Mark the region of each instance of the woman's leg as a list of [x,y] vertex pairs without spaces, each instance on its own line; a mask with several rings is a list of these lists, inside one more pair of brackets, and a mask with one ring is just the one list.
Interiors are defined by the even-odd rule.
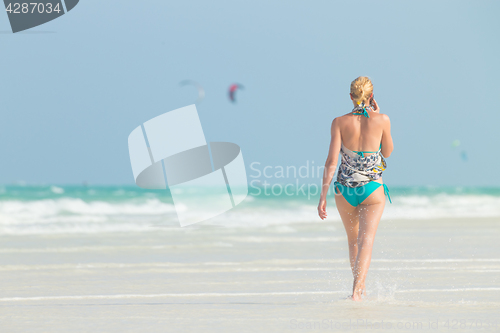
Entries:
[[356,259],[358,252],[358,238],[359,220],[359,216],[357,213],[357,208],[349,204],[343,196],[342,194],[338,193],[336,189],[335,194],[335,198],[336,206],[338,210],[342,220],[344,227],[346,231],[348,240],[349,256],[351,268],[354,277],[355,272],[354,271]]
[[358,251],[354,267],[353,300],[361,300],[361,296],[365,291],[365,281],[371,260],[372,250],[376,232],[380,220],[385,206],[385,196],[383,186],[381,186],[376,190],[356,208],[356,214],[359,219],[359,232],[357,240]]

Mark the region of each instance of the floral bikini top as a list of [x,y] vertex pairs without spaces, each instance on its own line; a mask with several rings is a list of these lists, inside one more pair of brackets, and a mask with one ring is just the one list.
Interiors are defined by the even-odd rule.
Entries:
[[[382,176],[382,172],[386,169],[387,165],[385,160],[381,153],[381,144],[378,151],[374,152],[362,151],[352,151],[344,146],[342,142],[341,151],[340,151],[342,160],[337,175],[337,181],[343,185],[349,187],[357,187],[362,186],[370,182],[378,179]],[[362,104],[353,109],[353,114],[363,115],[369,118],[369,116],[363,103]],[[366,153],[374,153],[367,156],[363,155]]]

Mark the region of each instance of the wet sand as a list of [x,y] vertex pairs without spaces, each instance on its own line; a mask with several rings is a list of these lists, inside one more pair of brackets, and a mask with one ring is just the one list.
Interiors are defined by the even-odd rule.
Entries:
[[258,228],[227,228],[204,226],[188,228],[152,228],[152,232],[83,234],[21,235],[0,237],[0,320],[3,332],[88,332],[92,331],[117,332],[243,332],[340,331],[366,332],[372,329],[458,331],[483,328],[491,331],[500,329],[498,318],[500,307],[500,218],[404,220],[383,220],[377,233],[372,262],[367,280],[368,298],[362,302],[346,300],[351,288],[352,276],[347,258],[347,242],[341,222],[315,222]]

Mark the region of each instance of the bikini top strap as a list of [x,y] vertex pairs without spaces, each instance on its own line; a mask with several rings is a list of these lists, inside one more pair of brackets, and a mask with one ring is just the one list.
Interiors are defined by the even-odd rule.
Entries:
[[[372,154],[379,153],[381,150],[382,145],[381,143],[378,151],[352,151],[351,149],[352,152],[357,154],[359,156],[363,158],[365,157],[364,153],[374,153]],[[348,148],[343,145],[343,142],[342,144],[342,148],[349,150]]]
[[368,118],[370,118],[369,114],[367,113],[366,108],[363,108],[363,112],[359,112],[357,111],[352,113],[355,115],[363,115]]
[[[362,102],[359,106],[355,107],[352,113],[356,115],[363,115],[368,118],[371,118],[366,110],[366,106]],[[362,108],[362,112],[361,110]]]
[[367,153],[372,153],[374,154],[380,152],[378,151],[352,151],[355,153],[364,158],[365,157],[364,154]]

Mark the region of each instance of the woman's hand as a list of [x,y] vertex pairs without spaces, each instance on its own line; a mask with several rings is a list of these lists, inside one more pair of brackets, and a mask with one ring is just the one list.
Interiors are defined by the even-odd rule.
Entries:
[[375,99],[372,99],[371,105],[372,107],[373,112],[381,113],[380,112],[380,108],[377,103]]
[[318,207],[318,213],[319,217],[323,220],[327,217],[326,206],[326,200],[321,198]]

